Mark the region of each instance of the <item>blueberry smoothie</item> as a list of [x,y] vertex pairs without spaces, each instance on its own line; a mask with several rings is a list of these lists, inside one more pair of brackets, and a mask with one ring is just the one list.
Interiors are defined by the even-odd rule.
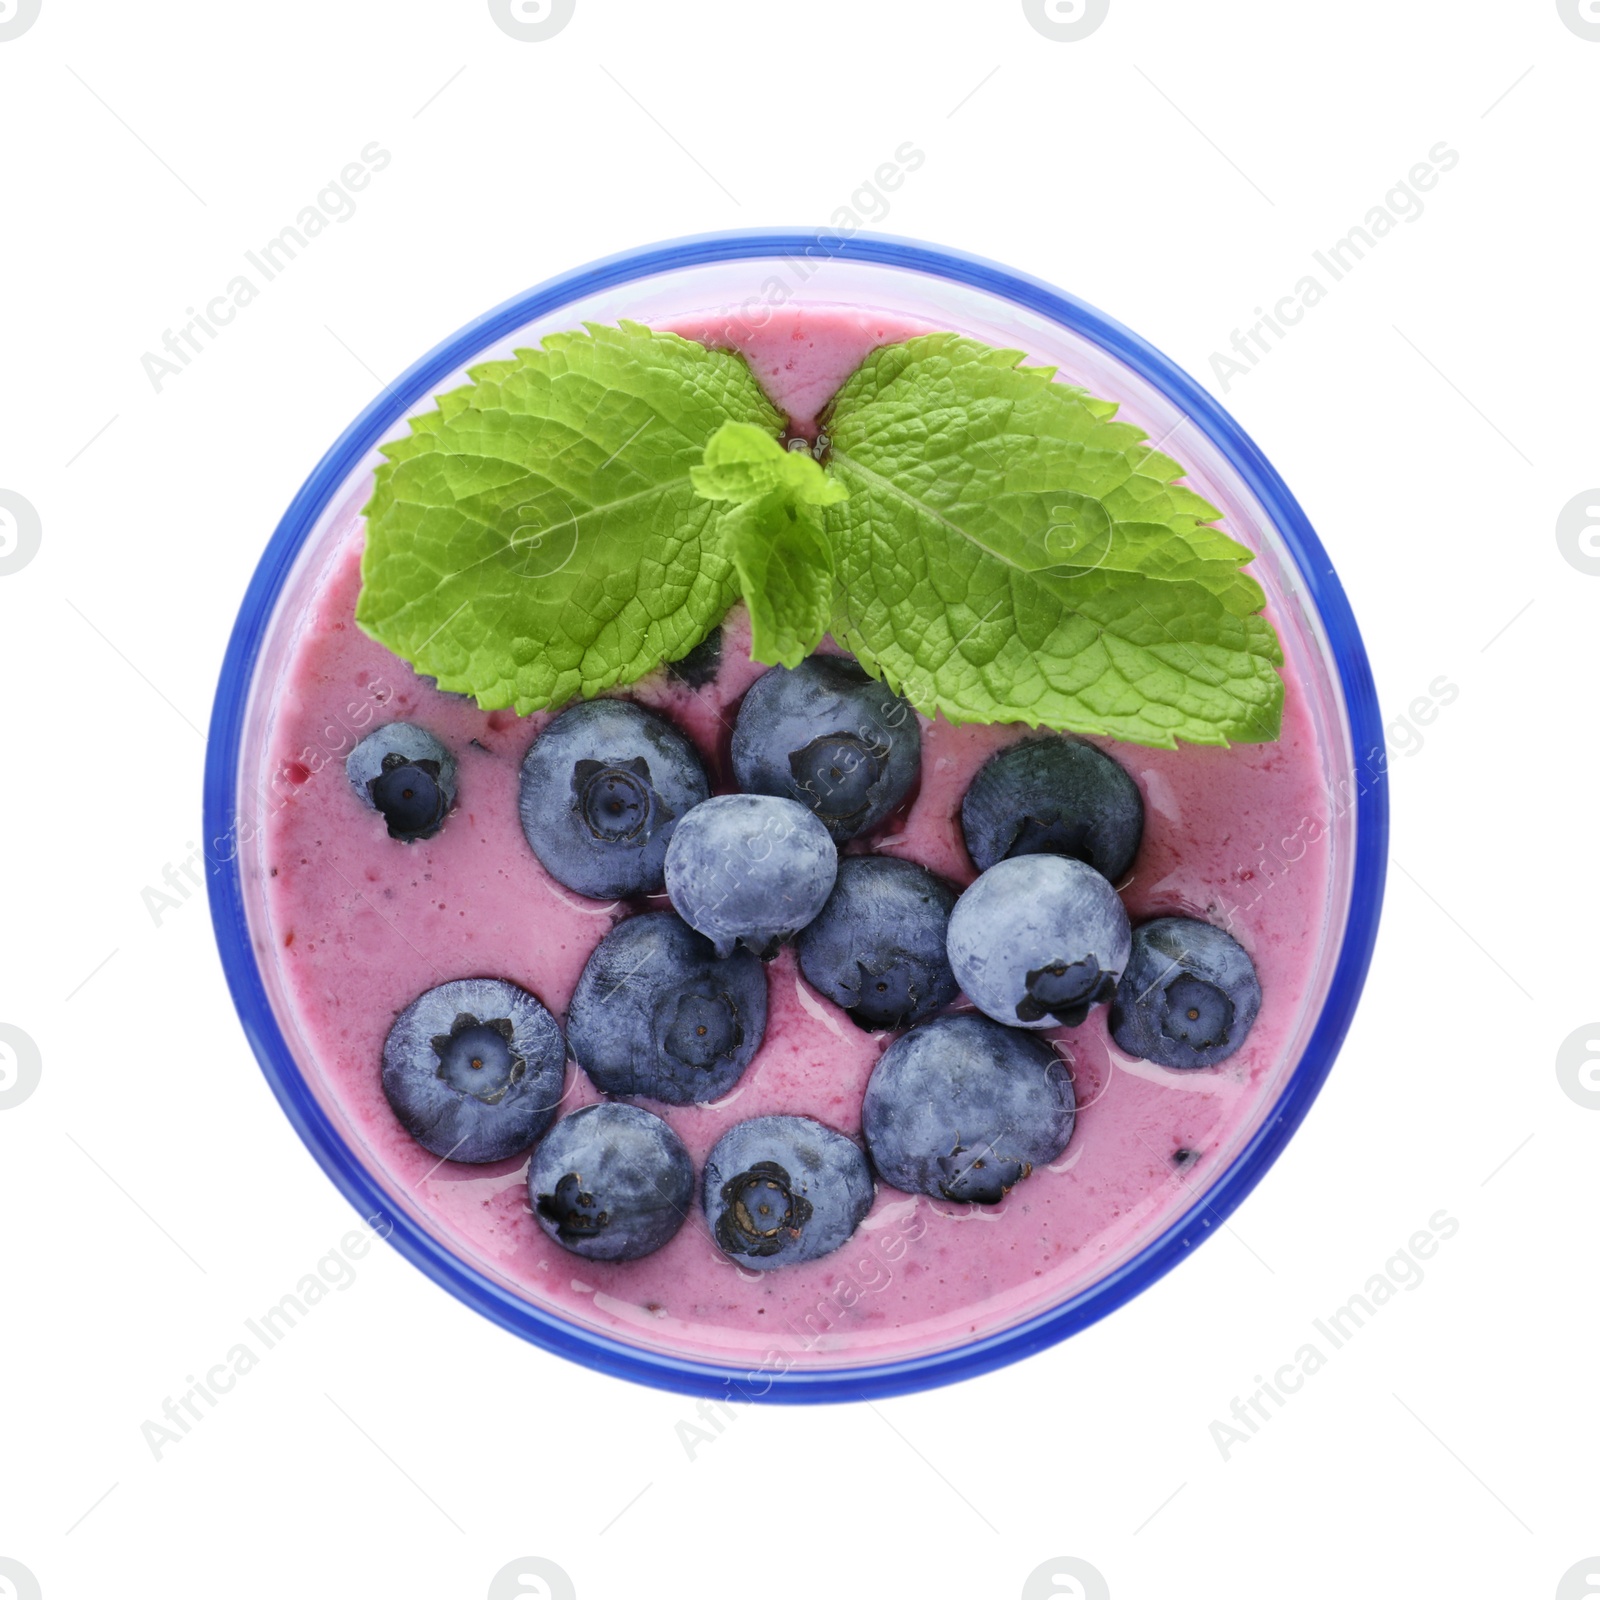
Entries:
[[[1304,1044],[1329,910],[1327,786],[1307,693],[1288,660],[1276,739],[1167,748],[912,712],[880,730],[805,721],[863,676],[830,636],[791,670],[751,660],[752,610],[736,603],[705,647],[624,687],[525,716],[440,689],[355,623],[367,530],[362,493],[339,512],[338,544],[297,633],[263,753],[265,915],[255,937],[286,998],[285,1035],[356,1152],[424,1226],[469,1264],[555,1315],[655,1349],[752,1372],[884,1361],[995,1333],[1088,1287],[1188,1208],[1266,1113]],[[870,351],[927,331],[862,309],[790,306],[750,332],[714,319],[674,325],[687,339],[742,350],[796,445],[816,440],[822,408]],[[751,868],[713,894],[714,856],[739,829],[782,841],[768,882]],[[1089,795],[1077,818],[1029,804],[1040,789]],[[1260,894],[1265,843],[1297,854]],[[873,678],[874,704],[904,703]],[[593,826],[567,837],[573,805]]]

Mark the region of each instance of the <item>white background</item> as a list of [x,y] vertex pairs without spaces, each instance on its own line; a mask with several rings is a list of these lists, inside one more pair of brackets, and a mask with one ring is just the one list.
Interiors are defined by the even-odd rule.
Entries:
[[[1555,1595],[1567,1569],[1597,1552],[1594,1179],[1600,1113],[1561,1091],[1559,1044],[1600,1011],[1592,926],[1596,579],[1557,550],[1557,513],[1600,477],[1594,393],[1594,110],[1600,55],[1547,1],[1285,6],[1281,0],[1117,0],[1091,38],[1054,43],[1010,0],[982,4],[585,0],[557,38],[518,43],[481,2],[235,6],[45,0],[37,24],[1,46],[0,484],[38,508],[40,554],[0,582],[6,783],[0,1019],[38,1042],[39,1090],[0,1116],[0,1555],[27,1566],[47,1600],[94,1594],[480,1596],[515,1556],[558,1562],[579,1596],[1015,1595],[1049,1557],[1090,1561],[1118,1600],[1139,1596]],[[203,727],[232,616],[275,520],[325,447],[385,381],[465,320],[543,277],[647,240],[726,226],[822,223],[906,139],[928,153],[875,226],[981,252],[1070,289],[1138,330],[1221,395],[1210,359],[1443,139],[1461,162],[1227,399],[1319,526],[1363,627],[1393,736],[1393,872],[1369,990],[1328,1087],[1290,1149],[1221,1235],[1137,1301],[1063,1346],[986,1379],[873,1407],[746,1410],[691,1461],[675,1430],[693,1403],[590,1374],[523,1345],[459,1306],[384,1246],[159,1463],[139,1429],[355,1224],[277,1109],[235,1020],[198,895],[155,925],[140,896],[198,840]],[[349,220],[331,228],[159,394],[140,361],[373,139],[393,153]],[[1461,1224],[1426,1269],[1227,1461],[1209,1429],[1442,1207]],[[1460,692],[1416,738],[1398,722],[1441,674]]]

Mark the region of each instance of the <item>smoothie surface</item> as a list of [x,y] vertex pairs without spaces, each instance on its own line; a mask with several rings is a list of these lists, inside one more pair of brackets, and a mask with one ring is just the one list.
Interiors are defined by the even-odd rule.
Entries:
[[[866,1222],[836,1255],[769,1274],[743,1270],[714,1246],[697,1208],[667,1246],[638,1262],[599,1265],[563,1251],[532,1223],[525,1184],[527,1156],[480,1168],[437,1160],[401,1130],[379,1087],[380,1049],[395,1016],[423,990],[459,976],[502,976],[531,991],[561,1020],[585,960],[615,922],[646,904],[587,901],[549,878],[526,843],[517,817],[519,763],[551,712],[524,718],[439,692],[354,624],[364,528],[357,495],[334,533],[338,545],[289,655],[262,761],[266,926],[257,931],[261,962],[277,966],[290,1010],[284,1028],[307,1075],[333,1106],[358,1154],[451,1251],[540,1306],[589,1327],[675,1354],[753,1369],[893,1360],[996,1332],[1085,1288],[1195,1202],[1288,1076],[1314,992],[1328,917],[1327,787],[1306,692],[1288,663],[1281,739],[1274,743],[1165,751],[1097,740],[1137,781],[1146,803],[1145,837],[1122,895],[1133,923],[1173,912],[1222,923],[1254,957],[1264,997],[1259,1018],[1241,1050],[1218,1068],[1182,1073],[1125,1057],[1109,1039],[1105,1005],[1079,1027],[1047,1033],[1071,1068],[1080,1114],[1067,1151],[989,1207],[901,1194],[881,1184]],[[767,1113],[807,1114],[859,1140],[861,1099],[873,1065],[894,1034],[869,1035],[805,983],[789,948],[768,965],[770,1012],[765,1041],[737,1087],[721,1102],[678,1108],[650,1104],[681,1135],[697,1167],[730,1124]],[[786,306],[757,329],[719,317],[673,322],[675,332],[744,350],[758,379],[801,433],[870,348],[926,329],[861,309]],[[924,720],[923,775],[913,800],[872,837],[849,845],[913,859],[964,887],[974,876],[958,826],[961,797],[983,759],[1031,730]],[[459,763],[459,801],[438,836],[409,845],[394,841],[346,782],[343,758],[366,731],[396,719],[417,722],[447,744]],[[732,789],[726,750],[738,699],[764,669],[748,660],[748,623],[737,608],[727,619],[722,669],[710,685],[691,691],[659,673],[626,693],[672,718],[698,745],[718,793]],[[562,1114],[602,1097],[569,1061]]]

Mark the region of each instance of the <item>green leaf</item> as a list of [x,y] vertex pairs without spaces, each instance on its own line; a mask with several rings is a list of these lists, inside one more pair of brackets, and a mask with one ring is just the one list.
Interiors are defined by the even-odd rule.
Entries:
[[822,506],[844,499],[848,491],[829,479],[809,450],[786,449],[772,434],[748,423],[726,422],[708,443],[702,464],[690,472],[696,492],[708,499],[729,500],[746,504],[778,492],[795,504]]
[[751,658],[771,665],[796,666],[818,646],[830,623],[834,600],[835,572],[832,548],[813,505],[792,503],[781,490],[775,490],[743,507],[724,524],[724,548],[736,567],[752,623]]
[[741,357],[633,323],[546,336],[541,346],[471,369],[471,384],[440,397],[436,410],[411,419],[411,435],[386,445],[370,503],[357,621],[364,630],[444,688],[473,695],[485,709],[512,705],[522,714],[630,682],[694,647],[721,619],[740,589],[724,533],[739,508],[697,494],[691,478],[714,434],[729,419],[775,436],[783,423]]
[[823,418],[832,446],[827,470],[851,495],[822,513],[837,565],[835,637],[923,711],[961,721],[1018,721],[1154,745],[1276,739],[1282,709],[1281,647],[1263,615],[1263,591],[1241,568],[1252,552],[1212,526],[1218,510],[1177,482],[1182,466],[1150,448],[1141,430],[1114,420],[1115,405],[1053,380],[1053,369],[1020,367],[1020,354],[941,332],[876,350],[845,384]]
[[771,665],[795,666],[819,644],[831,620],[834,588],[834,558],[817,509],[844,499],[848,490],[828,477],[809,450],[787,449],[769,433],[747,423],[728,422],[710,439],[701,465],[690,472],[696,491],[707,499],[733,501],[739,508],[723,525],[724,550],[736,568],[752,624],[752,658]]

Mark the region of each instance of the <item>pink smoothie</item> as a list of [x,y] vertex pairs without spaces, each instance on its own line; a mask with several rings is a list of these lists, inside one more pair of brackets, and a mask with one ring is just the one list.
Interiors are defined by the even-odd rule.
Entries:
[[[401,1131],[379,1088],[380,1047],[396,1015],[425,988],[468,974],[507,977],[534,993],[561,1019],[589,952],[630,907],[589,902],[551,880],[527,846],[517,818],[518,765],[549,714],[523,718],[438,692],[355,626],[364,494],[343,512],[339,550],[299,628],[272,722],[263,858],[269,874],[260,958],[277,966],[298,1056],[360,1154],[425,1226],[468,1262],[550,1312],[641,1344],[750,1370],[877,1361],[935,1349],[999,1330],[1088,1286],[1192,1204],[1283,1084],[1307,1021],[1328,907],[1327,791],[1306,694],[1289,676],[1282,737],[1276,744],[1160,751],[1100,741],[1139,783],[1148,810],[1143,845],[1123,894],[1133,921],[1175,911],[1225,923],[1254,957],[1263,990],[1262,1011],[1243,1049],[1217,1069],[1180,1074],[1123,1056],[1109,1040],[1104,1006],[1079,1028],[1050,1035],[1070,1068],[1081,1112],[1068,1150],[993,1207],[959,1205],[879,1188],[871,1213],[848,1245],[822,1261],[758,1275],[718,1252],[697,1210],[666,1248],[633,1264],[591,1264],[546,1239],[528,1213],[525,1157],[481,1168],[440,1162]],[[698,1165],[729,1124],[765,1113],[805,1113],[859,1140],[862,1091],[889,1035],[867,1035],[801,979],[791,950],[769,964],[770,1020],[763,1045],[734,1091],[715,1104],[661,1110]],[[790,306],[757,332],[734,334],[772,398],[803,429],[869,348],[920,330],[863,311]],[[459,759],[459,804],[436,838],[403,846],[354,798],[343,758],[366,730],[397,718],[418,722],[443,740]],[[864,847],[913,859],[963,885],[974,877],[957,822],[960,800],[980,762],[1027,730],[924,722],[923,778],[913,804]],[[739,698],[762,669],[748,661],[746,619],[729,616],[723,667],[714,683],[694,692],[657,677],[633,688],[632,697],[669,715],[699,744],[718,788],[727,789],[726,742]],[[563,1112],[601,1097],[570,1063]],[[724,323],[678,324],[678,331],[724,344],[731,332]]]

